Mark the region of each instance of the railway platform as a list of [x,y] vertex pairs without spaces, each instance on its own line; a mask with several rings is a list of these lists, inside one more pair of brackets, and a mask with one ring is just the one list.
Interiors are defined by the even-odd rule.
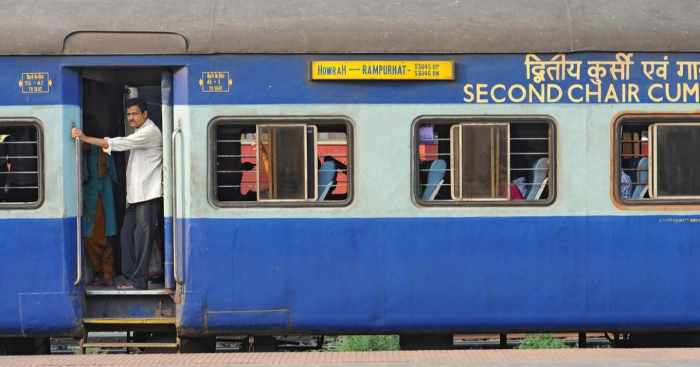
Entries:
[[408,366],[469,366],[506,367],[545,366],[590,367],[609,366],[632,367],[662,366],[671,367],[687,367],[700,365],[700,349],[688,348],[686,349],[567,349],[533,350],[471,350],[376,352],[309,352],[184,354],[62,355],[30,356],[8,356],[0,357],[0,366],[25,367],[86,367],[90,366],[111,367],[192,366],[205,367],[252,366],[316,366],[341,367],[360,366],[364,367],[383,366],[401,367]]

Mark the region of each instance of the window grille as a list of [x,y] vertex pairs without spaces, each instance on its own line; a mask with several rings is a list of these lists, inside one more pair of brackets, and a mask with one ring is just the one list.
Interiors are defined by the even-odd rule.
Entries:
[[38,126],[32,122],[0,121],[0,208],[33,207],[38,205],[41,199],[42,180],[41,163],[41,135]]
[[648,118],[636,119],[622,119],[618,126],[617,139],[617,181],[616,189],[617,195],[623,202],[636,203],[657,203],[661,202],[680,203],[692,201],[697,202],[700,198],[700,168],[696,157],[700,156],[700,122],[686,121],[676,119],[653,119]]
[[454,203],[493,205],[507,204],[512,205],[542,205],[550,202],[553,197],[553,141],[552,136],[553,124],[549,121],[466,120],[462,121],[458,118],[434,118],[420,120],[416,125],[415,159],[416,169],[416,196],[422,204]]
[[349,123],[343,122],[286,120],[257,122],[238,120],[220,120],[215,123],[213,131],[214,139],[214,198],[219,205],[274,205],[281,204],[314,205],[314,203],[343,204],[349,200],[350,186],[350,142]]

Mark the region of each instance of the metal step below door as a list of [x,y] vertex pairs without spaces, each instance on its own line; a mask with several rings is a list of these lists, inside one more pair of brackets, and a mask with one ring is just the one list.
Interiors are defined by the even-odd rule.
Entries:
[[101,352],[118,351],[148,351],[161,352],[176,351],[179,346],[176,330],[176,323],[175,318],[158,317],[154,318],[144,318],[131,317],[127,318],[87,318],[83,319],[85,334],[80,343],[80,351],[85,354],[88,348],[97,349]]
[[103,318],[101,319],[125,319],[129,318],[144,319],[171,318],[175,318],[175,304],[173,292],[167,289],[143,290],[122,290],[106,288],[86,289],[85,308],[83,314],[83,318],[88,319]]
[[122,290],[111,288],[87,288],[85,294],[85,306],[83,312],[83,324],[85,332],[80,344],[80,349],[83,353],[91,349],[96,349],[100,352],[108,352],[112,351],[127,352],[137,351],[144,352],[153,351],[162,352],[177,351],[179,344],[177,336],[175,312],[176,308],[173,292],[167,289],[133,290]]

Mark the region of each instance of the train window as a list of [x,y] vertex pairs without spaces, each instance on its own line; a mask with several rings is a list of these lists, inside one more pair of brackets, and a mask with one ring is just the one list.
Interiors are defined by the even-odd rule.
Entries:
[[41,161],[41,132],[37,124],[32,121],[6,121],[0,120],[0,208],[33,208],[39,205],[42,197],[41,186],[42,182]]
[[545,119],[477,119],[453,117],[422,117],[414,124],[415,148],[414,170],[415,194],[418,203],[425,205],[545,205],[553,200],[554,175],[553,158],[553,122]]
[[345,205],[349,202],[351,165],[350,156],[350,123],[341,119],[288,119],[278,119],[267,121],[254,121],[239,119],[219,119],[212,124],[211,137],[215,139],[213,153],[212,199],[218,206],[232,206],[327,205]]
[[617,166],[616,195],[624,202],[633,204],[654,203],[678,203],[697,202],[700,198],[700,168],[693,157],[700,155],[700,121],[682,120],[677,117],[666,119],[655,117],[645,117],[637,118],[631,117],[620,120],[617,136]]

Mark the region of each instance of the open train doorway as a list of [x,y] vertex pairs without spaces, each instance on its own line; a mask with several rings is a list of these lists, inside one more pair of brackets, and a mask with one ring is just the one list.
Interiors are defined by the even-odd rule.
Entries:
[[100,67],[81,69],[82,111],[82,128],[85,135],[100,139],[110,137],[108,148],[86,142],[81,143],[80,165],[81,187],[80,203],[81,239],[84,256],[82,263],[85,288],[88,294],[116,292],[137,294],[144,291],[158,291],[173,288],[172,273],[173,245],[166,243],[164,211],[169,205],[165,190],[167,175],[162,172],[166,166],[164,143],[169,141],[172,128],[172,109],[170,105],[172,72],[162,68],[110,68]]

